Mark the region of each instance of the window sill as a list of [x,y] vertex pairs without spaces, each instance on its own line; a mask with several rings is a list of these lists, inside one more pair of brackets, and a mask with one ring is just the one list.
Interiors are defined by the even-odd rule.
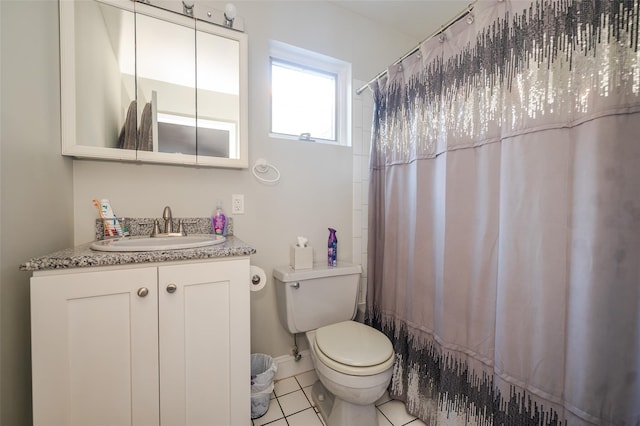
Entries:
[[319,144],[336,146],[340,146],[350,148],[352,144],[345,144],[338,141],[332,141],[321,139],[315,139],[309,140],[301,139],[295,136],[276,133],[269,133],[269,138],[273,139],[294,141],[301,142]]

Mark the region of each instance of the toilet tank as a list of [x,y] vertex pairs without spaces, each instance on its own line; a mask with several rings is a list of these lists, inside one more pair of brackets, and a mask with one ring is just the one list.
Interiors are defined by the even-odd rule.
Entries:
[[341,262],[335,268],[317,264],[311,269],[295,270],[288,266],[278,267],[273,270],[279,316],[283,326],[293,333],[298,333],[316,329],[323,326],[355,318],[356,313],[359,282],[361,271],[361,266]]

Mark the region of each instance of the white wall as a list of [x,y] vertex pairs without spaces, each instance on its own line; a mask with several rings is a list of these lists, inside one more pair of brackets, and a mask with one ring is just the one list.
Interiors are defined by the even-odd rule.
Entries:
[[[353,109],[352,137],[353,141],[353,262],[362,265],[363,271],[360,284],[359,304],[364,304],[366,300],[367,262],[368,228],[368,209],[369,163],[371,143],[371,131],[373,116],[373,96],[371,91],[367,90],[354,98]],[[356,87],[363,87],[366,82],[356,81]]]
[[[109,198],[118,214],[124,216],[160,216],[165,205],[170,205],[175,216],[205,216],[211,214],[219,197],[228,213],[232,194],[244,194],[246,214],[234,217],[236,235],[258,249],[251,262],[263,268],[269,277],[275,266],[289,263],[289,247],[299,235],[307,236],[315,250],[315,260],[325,261],[328,226],[338,230],[340,260],[353,261],[353,152],[351,148],[303,142],[272,139],[268,137],[269,127],[269,40],[273,39],[351,62],[354,78],[367,81],[413,45],[414,41],[325,1],[309,1],[301,2],[237,1],[238,15],[244,18],[246,32],[249,38],[249,137],[250,165],[258,158],[265,158],[280,169],[282,177],[278,185],[266,185],[257,181],[248,170],[203,169],[174,166],[128,164],[80,160],[74,161],[74,185],[75,243],[79,244],[93,240],[93,223],[98,214],[90,201],[94,198]],[[289,352],[294,339],[280,324],[277,314],[274,288],[272,285],[251,297],[252,351],[279,356]],[[215,7],[223,10],[225,2],[216,2]]]
[[58,24],[57,1],[24,1],[2,0],[0,4],[1,119],[0,124],[0,305],[0,425],[31,425],[31,395],[29,295],[29,273],[18,270],[19,264],[32,257],[45,254],[72,245],[72,161],[60,156],[60,138]]

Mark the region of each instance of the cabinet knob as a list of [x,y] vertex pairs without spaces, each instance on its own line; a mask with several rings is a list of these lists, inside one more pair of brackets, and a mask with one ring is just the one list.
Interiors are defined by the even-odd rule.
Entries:
[[177,286],[176,285],[172,283],[172,284],[167,285],[166,289],[168,293],[173,293],[177,290]]
[[145,297],[148,295],[149,291],[146,287],[143,287],[138,289],[137,294],[140,297]]

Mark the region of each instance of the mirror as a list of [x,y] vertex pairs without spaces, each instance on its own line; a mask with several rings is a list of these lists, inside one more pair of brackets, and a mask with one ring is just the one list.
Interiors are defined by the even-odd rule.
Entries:
[[60,2],[63,155],[85,158],[240,168],[247,168],[247,40],[245,34],[171,11],[127,0],[76,0]]

